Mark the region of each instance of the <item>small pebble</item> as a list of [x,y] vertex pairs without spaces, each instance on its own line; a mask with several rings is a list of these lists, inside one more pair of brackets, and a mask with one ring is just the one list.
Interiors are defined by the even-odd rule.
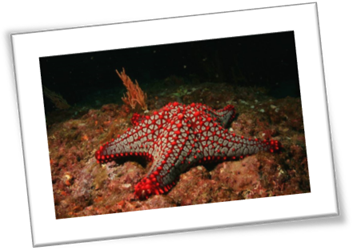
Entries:
[[247,104],[249,103],[243,100],[238,101],[243,104],[249,105]]

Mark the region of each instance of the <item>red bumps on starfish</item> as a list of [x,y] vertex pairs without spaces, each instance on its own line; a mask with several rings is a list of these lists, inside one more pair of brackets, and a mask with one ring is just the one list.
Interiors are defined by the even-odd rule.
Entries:
[[136,116],[131,120],[135,126],[120,136],[116,139],[101,146],[95,154],[98,163],[104,163],[116,160],[126,156],[143,157],[148,160],[152,160],[152,166],[147,174],[135,187],[135,195],[140,199],[145,199],[155,194],[162,194],[169,191],[175,184],[181,173],[197,163],[209,161],[220,161],[230,159],[236,159],[263,151],[275,152],[280,150],[280,143],[274,140],[266,141],[267,140],[260,141],[256,139],[247,139],[242,136],[237,136],[228,132],[224,127],[230,123],[235,116],[235,110],[233,106],[229,105],[222,109],[218,110],[214,110],[203,104],[193,104],[186,106],[175,102],[167,105],[157,112],[150,116]]

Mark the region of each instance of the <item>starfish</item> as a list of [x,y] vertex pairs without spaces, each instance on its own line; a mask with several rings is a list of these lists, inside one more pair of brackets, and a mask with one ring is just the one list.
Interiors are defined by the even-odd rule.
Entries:
[[274,152],[279,150],[280,142],[273,140],[262,140],[247,138],[231,133],[225,128],[235,117],[236,112],[233,105],[227,105],[224,109],[214,110],[205,105],[193,103],[187,106],[174,102],[167,105],[149,116],[134,115],[132,118],[133,128],[128,128],[125,133],[101,146],[96,152],[95,156],[99,164],[116,161],[129,157],[142,157],[153,163],[145,178],[135,185],[134,195],[139,199],[146,199],[151,195],[167,193],[176,183],[180,174],[196,164],[241,159],[246,156],[262,151]]

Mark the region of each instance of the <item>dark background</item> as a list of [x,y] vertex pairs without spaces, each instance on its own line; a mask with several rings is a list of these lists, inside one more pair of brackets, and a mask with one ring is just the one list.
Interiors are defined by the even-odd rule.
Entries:
[[116,87],[125,88],[116,73],[115,68],[120,71],[124,68],[133,81],[137,79],[142,89],[147,92],[150,87],[157,82],[161,82],[168,77],[175,76],[182,78],[185,83],[201,82],[226,82],[232,84],[248,86],[262,86],[270,89],[270,94],[277,98],[289,96],[300,97],[294,31],[285,32],[238,37],[171,44],[86,53],[47,57],[40,58],[42,84],[51,90],[61,95],[70,105],[74,105],[91,95],[102,93]]

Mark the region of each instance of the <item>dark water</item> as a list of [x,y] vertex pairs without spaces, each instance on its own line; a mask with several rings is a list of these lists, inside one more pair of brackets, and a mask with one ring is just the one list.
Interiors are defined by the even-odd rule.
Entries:
[[[283,98],[287,96],[300,97],[294,31],[210,40],[124,49],[47,57],[40,58],[41,73],[43,86],[58,94],[64,98],[70,106],[84,106],[97,108],[107,103],[122,103],[121,98],[126,89],[115,72],[117,68],[120,72],[123,67],[134,82],[136,78],[142,89],[147,93],[175,87],[178,84],[188,89],[205,82],[231,84],[236,86],[261,87],[266,88],[273,98]],[[50,99],[44,97],[45,109],[47,113],[57,109]]]

